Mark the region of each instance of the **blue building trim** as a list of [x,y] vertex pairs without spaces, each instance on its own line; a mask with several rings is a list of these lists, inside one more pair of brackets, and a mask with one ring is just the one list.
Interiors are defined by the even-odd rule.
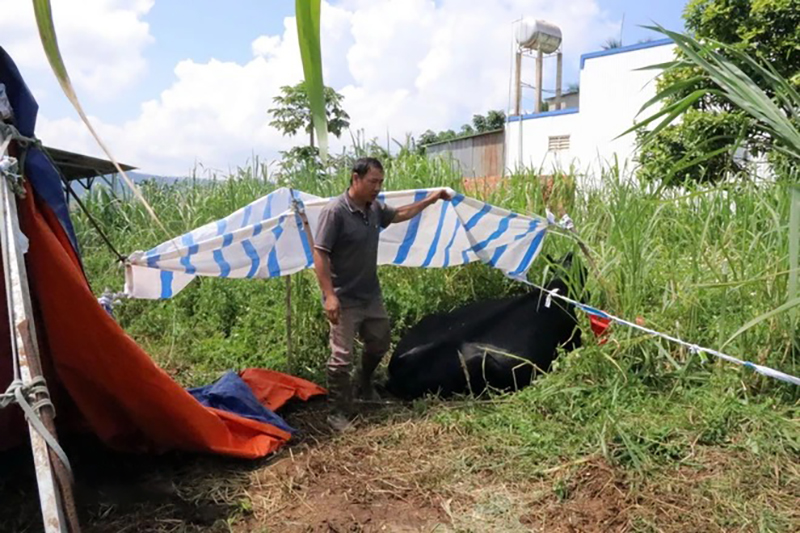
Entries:
[[523,115],[521,116],[511,116],[508,118],[508,122],[514,122],[522,120],[535,119],[556,116],[564,115],[575,114],[579,112],[579,108],[569,108],[565,109],[543,112]]
[[580,68],[582,70],[587,59],[601,57],[623,53],[645,49],[672,44],[673,40],[668,38],[664,39],[630,45],[611,49],[592,52],[581,55]]

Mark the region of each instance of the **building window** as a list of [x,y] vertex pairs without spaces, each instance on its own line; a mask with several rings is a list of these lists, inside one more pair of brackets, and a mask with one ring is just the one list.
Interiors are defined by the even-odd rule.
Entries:
[[555,151],[568,150],[570,145],[570,135],[560,135],[556,136],[550,136],[548,139],[548,151]]

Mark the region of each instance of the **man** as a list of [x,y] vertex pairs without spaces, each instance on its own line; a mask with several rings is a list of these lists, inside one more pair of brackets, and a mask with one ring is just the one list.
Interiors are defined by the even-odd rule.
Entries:
[[352,386],[350,377],[353,360],[353,347],[356,334],[360,336],[364,344],[359,380],[359,395],[366,399],[375,399],[376,395],[370,379],[390,345],[390,329],[388,316],[385,310],[377,274],[377,259],[380,228],[409,220],[440,199],[451,199],[445,190],[432,192],[423,200],[397,208],[391,207],[376,201],[384,182],[384,171],[381,162],[374,158],[360,158],[353,165],[350,186],[345,192],[328,203],[321,213],[315,238],[314,253],[315,270],[322,293],[324,310],[330,323],[330,340],[331,354],[327,367],[329,396],[333,409],[329,422],[337,430],[347,429],[352,412]]

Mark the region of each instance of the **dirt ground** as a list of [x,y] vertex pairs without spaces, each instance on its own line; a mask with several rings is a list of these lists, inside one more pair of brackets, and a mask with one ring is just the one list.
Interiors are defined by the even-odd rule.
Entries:
[[[254,462],[185,454],[146,457],[117,454],[92,441],[70,442],[69,449],[77,476],[77,495],[83,530],[90,533],[255,532],[342,532],[537,532],[726,531],[713,516],[714,497],[703,488],[722,478],[729,455],[702,460],[709,466],[677,468],[665,483],[640,484],[594,455],[531,475],[508,475],[509,465],[502,458],[495,461],[473,437],[445,427],[405,407],[372,408],[352,434],[332,435],[325,429],[325,404],[313,402],[286,415],[289,422],[301,430],[301,437],[273,457]],[[27,450],[0,455],[0,531],[17,533],[41,531],[36,491]],[[784,493],[782,504],[791,510],[794,492]]]

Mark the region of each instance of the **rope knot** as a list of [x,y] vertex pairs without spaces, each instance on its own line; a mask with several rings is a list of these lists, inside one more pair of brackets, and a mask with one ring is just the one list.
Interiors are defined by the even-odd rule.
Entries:
[[[40,376],[34,378],[27,384],[23,383],[19,378],[12,381],[4,394],[0,396],[0,408],[4,408],[14,403],[24,406],[29,406],[32,411],[38,416],[40,410],[45,407],[48,406],[54,409],[44,377]],[[29,418],[27,411],[26,412],[26,418]]]
[[26,384],[19,379],[13,380],[4,394],[0,395],[0,408],[4,408],[14,403],[18,404],[23,411],[26,419],[45,441],[49,447],[58,457],[67,471],[68,476],[72,479],[72,470],[68,458],[56,439],[47,429],[41,419],[40,414],[41,409],[48,406],[52,409],[55,417],[55,410],[50,398],[46,382],[43,376],[38,376]]
[[559,290],[560,289],[556,288],[551,291],[548,291],[548,294],[545,300],[545,305],[544,303],[545,308],[550,308],[552,304],[552,297],[558,293]]
[[564,214],[558,222],[555,216],[549,209],[546,209],[546,218],[549,225],[553,225],[565,230],[569,231],[573,231],[575,228],[574,222],[568,214]]
[[4,393],[0,397],[0,409],[5,408],[12,404],[16,402],[16,391],[22,387],[23,387],[21,380],[14,379],[9,385]]

